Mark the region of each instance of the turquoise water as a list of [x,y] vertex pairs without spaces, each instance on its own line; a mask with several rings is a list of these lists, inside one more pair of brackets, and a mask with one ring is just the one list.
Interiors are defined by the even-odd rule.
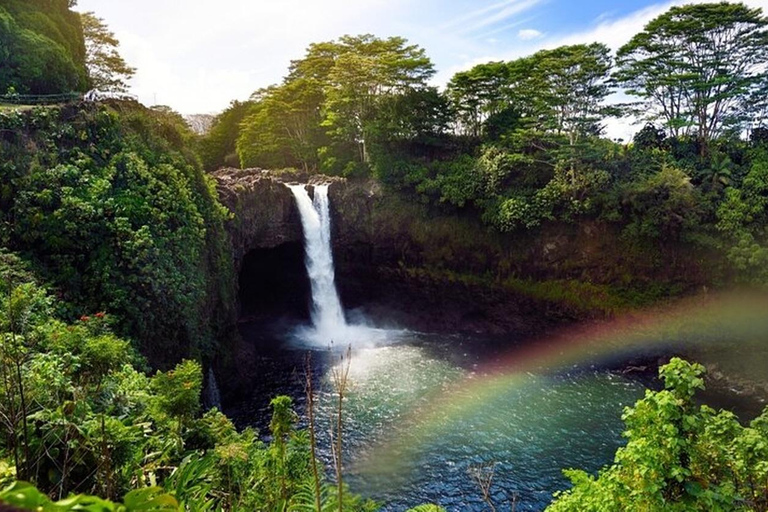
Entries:
[[[745,420],[757,416],[765,404],[750,389],[763,389],[768,376],[768,320],[764,302],[748,295],[728,299],[683,305],[667,314],[602,325],[593,333],[600,342],[592,346],[579,346],[579,329],[560,346],[507,337],[495,339],[374,330],[375,337],[361,340],[351,359],[348,391],[344,405],[345,476],[354,491],[378,500],[386,510],[400,511],[424,502],[435,502],[451,510],[488,510],[472,472],[480,468],[489,476],[492,467],[491,496],[498,510],[508,510],[514,500],[517,510],[543,510],[555,494],[570,486],[562,474],[563,468],[579,468],[593,473],[612,461],[616,449],[623,444],[621,416],[624,408],[643,396],[646,385],[659,386],[654,376],[656,364],[674,353],[708,365],[719,384],[700,396],[708,404],[733,410]],[[335,399],[329,377],[342,352],[295,345],[294,325],[289,321],[273,331],[258,325],[241,325],[242,335],[255,346],[251,398],[231,405],[228,411],[241,425],[254,425],[266,432],[270,398],[281,393],[294,397],[300,415],[304,413],[303,371],[306,353],[311,351],[319,398],[317,416],[321,455],[331,475],[330,424],[335,415]],[[562,367],[563,361],[583,361],[580,367]],[[627,374],[608,370],[629,367],[639,371]],[[532,373],[511,373],[512,366],[522,367]],[[535,359],[554,367],[530,367]],[[577,351],[579,358],[559,358],[570,351]],[[515,360],[534,353],[530,360]]]
[[[541,510],[551,501],[553,493],[569,486],[560,469],[573,467],[594,471],[612,460],[615,449],[622,444],[622,409],[644,395],[644,385],[604,370],[582,370],[550,376],[483,374],[480,364],[444,359],[434,350],[435,341],[417,340],[353,353],[350,365],[348,399],[344,402],[346,475],[353,489],[385,504],[385,510],[403,510],[426,501],[440,504],[451,510],[486,510],[480,489],[471,475],[481,463],[493,468],[491,494],[497,506],[503,508],[516,499],[518,510]],[[336,405],[328,383],[319,401],[318,412],[321,443],[328,446],[330,422]],[[325,450],[326,462],[330,463],[329,452]]]

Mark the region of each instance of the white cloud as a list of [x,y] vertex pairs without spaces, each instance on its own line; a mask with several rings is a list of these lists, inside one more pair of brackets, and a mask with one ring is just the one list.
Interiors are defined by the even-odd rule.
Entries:
[[[694,3],[704,3],[712,0],[673,0],[651,5],[633,12],[621,18],[610,19],[611,13],[605,13],[597,18],[595,25],[587,29],[570,34],[564,34],[556,35],[541,42],[540,48],[552,48],[563,45],[596,42],[601,42],[615,50],[630,40],[633,36],[641,31],[647,23],[673,6]],[[768,12],[768,0],[744,0],[744,3],[752,7],[759,7]]]
[[538,30],[534,29],[523,29],[518,32],[518,38],[525,41],[537,39],[543,36],[543,33]]
[[490,13],[480,19],[473,22],[468,26],[462,30],[462,33],[467,33],[475,31],[485,27],[491,26],[503,21],[507,20],[521,13],[531,9],[542,2],[542,0],[518,0],[502,8]]
[[505,0],[461,15],[443,24],[443,28],[448,28],[455,27],[491,14],[519,2],[521,0]]
[[278,1],[228,0],[131,0],[79,0],[77,9],[94,11],[106,20],[121,42],[121,52],[129,63],[138,69],[132,84],[132,91],[144,104],[164,103],[185,114],[216,112],[224,108],[232,99],[245,99],[256,89],[278,82],[286,73],[290,60],[300,58],[311,42],[334,39],[346,33],[378,33],[382,35],[396,35],[382,32],[382,27],[392,27],[408,0],[363,0],[353,3],[343,0],[284,0]]
[[[477,0],[359,0],[353,3],[346,0],[183,0],[79,0],[80,10],[92,10],[105,19],[123,43],[122,52],[130,64],[139,68],[131,89],[145,104],[165,103],[185,114],[215,112],[225,108],[232,99],[246,99],[254,90],[280,81],[285,74],[291,59],[301,58],[309,43],[333,39],[343,34],[374,33],[380,36],[402,35],[425,48],[438,68],[435,85],[445,84],[454,73],[482,62],[513,59],[546,48],[583,42],[602,41],[615,50],[641,29],[644,24],[670,7],[691,0],[663,1],[618,18],[608,15],[597,18],[593,25],[570,33],[556,32],[547,27],[547,35],[530,28],[539,7],[550,0],[483,0],[484,6]],[[750,5],[768,9],[768,0],[745,0]]]

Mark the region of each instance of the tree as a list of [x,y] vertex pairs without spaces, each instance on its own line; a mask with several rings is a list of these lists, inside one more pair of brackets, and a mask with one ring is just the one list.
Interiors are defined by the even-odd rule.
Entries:
[[164,373],[159,371],[152,379],[151,388],[156,394],[155,405],[159,415],[164,415],[173,420],[177,420],[180,434],[183,423],[193,418],[199,409],[203,378],[201,365],[195,361],[184,360],[172,370]]
[[706,155],[709,142],[731,125],[743,123],[748,101],[758,87],[765,84],[768,59],[768,20],[762,14],[762,10],[749,8],[743,4],[722,2],[674,7],[649,23],[618,52],[616,80],[627,88],[628,94],[639,97],[641,109],[651,113],[647,117],[663,119],[666,127],[673,136],[695,135],[702,144],[701,152]]
[[743,180],[740,188],[729,187],[724,190],[724,197],[717,210],[717,222],[715,226],[725,237],[727,241],[725,247],[729,263],[747,279],[756,283],[768,283],[768,219],[768,152],[762,149],[754,151],[751,167]]
[[620,190],[622,207],[622,218],[628,222],[625,233],[640,239],[679,239],[685,231],[697,225],[701,218],[701,196],[684,171],[672,166],[664,166],[657,172],[637,179],[627,184]]
[[567,135],[570,146],[575,146],[582,136],[596,134],[600,132],[599,123],[608,111],[603,103],[611,89],[608,83],[608,75],[612,65],[612,59],[608,47],[600,43],[594,43],[587,45],[578,45],[564,46],[551,50],[542,50],[531,57],[537,82],[544,87],[537,92],[531,91],[540,96],[540,103],[546,106],[547,115],[543,127],[560,135]]
[[136,70],[128,65],[118,51],[119,43],[113,32],[109,30],[103,19],[99,18],[92,12],[84,12],[81,16],[86,45],[86,64],[90,81],[93,88],[103,91],[123,93],[129,89],[126,82],[132,78]]
[[[358,169],[366,170],[370,161],[370,143],[378,139],[385,139],[405,133],[409,135],[420,134],[446,122],[440,118],[441,99],[435,91],[428,91],[426,84],[434,72],[432,65],[422,49],[398,37],[383,39],[368,35],[342,37],[338,40],[310,45],[304,58],[292,62],[289,73],[282,84],[257,91],[251,98],[253,105],[243,123],[236,147],[242,165],[272,167],[296,166],[308,170],[319,166],[326,172],[352,172]],[[412,105],[423,109],[428,118],[396,123],[382,115],[402,107],[394,99],[407,96]]]
[[478,65],[469,70],[455,74],[447,85],[447,93],[451,100],[457,115],[456,122],[457,132],[479,138],[485,120],[499,113],[515,99],[510,91],[512,84],[511,67],[510,63],[500,62],[492,62]]
[[240,124],[249,112],[252,102],[233,101],[228,108],[215,117],[210,128],[200,141],[200,152],[204,167],[208,172],[224,166],[236,167],[240,165],[240,160],[237,151],[236,145],[240,132]]
[[242,166],[281,167],[301,167],[306,171],[317,166],[317,149],[322,136],[320,107],[323,99],[322,90],[316,80],[302,77],[290,80],[281,85],[260,90],[252,96],[253,105],[244,121],[240,136],[237,142],[237,150]]
[[704,367],[675,358],[659,370],[666,389],[657,392],[648,391],[645,397],[624,412],[626,446],[617,451],[614,463],[602,470],[597,478],[577,470],[564,471],[573,483],[573,489],[556,495],[556,500],[547,510],[551,512],[635,510],[663,511],[764,510],[768,499],[765,482],[768,477],[768,410],[746,427],[742,427],[734,413],[714,410],[707,406],[696,407],[695,393],[704,388]]
[[447,132],[451,119],[450,107],[446,97],[433,87],[428,87],[420,89],[414,89],[400,95],[386,97],[381,101],[372,130],[376,135],[377,140],[417,140],[424,141],[438,137]]
[[422,48],[415,45],[408,45],[405,39],[398,37],[380,39],[370,35],[344,36],[338,41],[338,55],[328,75],[328,80],[325,86],[325,118],[323,123],[332,135],[357,145],[359,161],[365,163],[369,161],[368,144],[370,140],[372,124],[381,99],[388,96],[402,94],[412,90],[426,87],[427,81],[435,73],[432,64]]
[[448,84],[447,91],[457,114],[457,132],[477,137],[486,134],[498,138],[504,129],[515,129],[523,126],[568,137],[570,146],[575,146],[581,136],[599,132],[598,122],[609,112],[603,103],[606,97],[611,91],[608,81],[612,61],[609,50],[604,44],[594,43],[589,45],[574,45],[539,51],[533,55],[508,62],[495,62],[478,65],[468,71],[457,73]]
[[66,8],[62,11],[55,8],[55,3],[45,8],[16,0],[5,0],[0,7],[0,95],[12,91],[23,94],[46,95],[86,90],[86,72],[81,52],[84,52],[81,27],[77,15]]

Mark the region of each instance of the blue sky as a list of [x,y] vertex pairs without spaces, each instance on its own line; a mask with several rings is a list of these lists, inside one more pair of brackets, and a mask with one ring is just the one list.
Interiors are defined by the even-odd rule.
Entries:
[[[185,114],[219,112],[234,99],[246,99],[254,90],[280,81],[291,59],[300,58],[308,43],[333,39],[344,34],[373,33],[380,36],[400,35],[424,47],[436,66],[435,85],[442,85],[456,72],[485,61],[510,59],[563,44],[602,41],[615,50],[648,22],[674,4],[686,3],[674,0],[586,0],[223,0],[79,0],[78,9],[94,11],[106,20],[122,42],[122,54],[139,71],[132,82],[132,91],[146,104],[166,104]],[[624,137],[634,130],[624,122],[612,121],[607,128],[610,136]],[[768,10],[768,0],[745,0],[748,4]]]

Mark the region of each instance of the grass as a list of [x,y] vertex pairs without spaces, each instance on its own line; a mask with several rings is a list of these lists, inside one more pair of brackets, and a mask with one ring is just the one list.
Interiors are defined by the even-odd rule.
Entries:
[[0,111],[26,111],[31,110],[37,108],[56,108],[60,105],[24,105],[16,104],[0,103]]

